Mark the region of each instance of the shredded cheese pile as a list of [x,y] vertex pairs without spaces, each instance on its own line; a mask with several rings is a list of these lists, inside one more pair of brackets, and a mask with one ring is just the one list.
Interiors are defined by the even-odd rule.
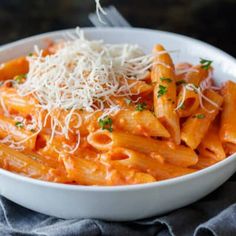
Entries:
[[22,96],[33,94],[39,102],[41,107],[46,110],[58,109],[82,109],[88,112],[93,112],[98,110],[102,110],[113,105],[110,96],[125,96],[131,93],[130,88],[133,84],[129,85],[126,80],[139,80],[144,78],[148,69],[153,65],[153,55],[145,55],[137,45],[127,44],[113,45],[105,43],[101,41],[90,41],[84,38],[83,32],[77,31],[79,37],[73,41],[67,41],[55,54],[43,57],[41,52],[37,56],[28,57],[30,68],[25,82],[19,86],[18,92]]
[[[148,70],[152,67],[155,55],[151,54],[145,55],[139,46],[134,44],[107,44],[102,41],[90,41],[85,38],[83,31],[76,29],[76,38],[74,34],[71,40],[63,42],[54,54],[44,57],[43,52],[36,47],[34,55],[27,57],[29,64],[29,71],[26,79],[24,83],[16,85],[18,94],[21,96],[33,95],[39,103],[37,106],[41,109],[47,111],[46,117],[38,123],[37,132],[32,135],[37,135],[46,124],[49,116],[51,117],[51,126],[52,128],[50,142],[52,142],[53,138],[56,134],[63,135],[69,140],[70,124],[72,117],[76,116],[78,121],[76,128],[80,127],[82,123],[78,110],[82,110],[92,114],[98,111],[104,112],[100,118],[115,113],[120,110],[120,107],[112,101],[111,97],[115,97],[137,95],[131,92],[131,88],[140,80],[145,78]],[[64,121],[61,121],[58,116],[53,115],[55,110],[68,110],[69,112]],[[78,141],[76,146],[70,148],[70,152],[75,151],[79,145],[80,135],[77,131]],[[30,128],[35,127],[35,121],[34,124],[30,124]],[[23,139],[19,144],[25,141]],[[132,80],[134,82],[128,83]]]

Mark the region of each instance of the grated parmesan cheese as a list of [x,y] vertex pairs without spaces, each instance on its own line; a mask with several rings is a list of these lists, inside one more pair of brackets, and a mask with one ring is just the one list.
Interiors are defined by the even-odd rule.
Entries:
[[[154,58],[157,54],[151,54],[145,55],[141,48],[135,44],[107,44],[102,41],[90,41],[86,39],[83,32],[77,28],[75,35],[70,35],[70,40],[65,41],[57,50],[54,54],[43,57],[42,51],[36,45],[35,50],[36,55],[26,58],[29,62],[29,70],[26,81],[21,84],[16,84],[18,94],[22,96],[33,95],[39,103],[39,107],[48,112],[44,120],[37,121],[33,120],[27,127],[27,129],[38,129],[33,135],[37,135],[47,122],[50,116],[51,128],[51,137],[49,142],[51,142],[56,134],[65,136],[69,140],[70,122],[73,116],[77,116],[78,124],[73,128],[79,128],[82,123],[82,119],[76,111],[83,110],[91,114],[99,111],[103,112],[100,118],[114,114],[121,108],[112,101],[111,97],[125,97],[138,94],[132,94],[131,89],[135,84],[135,82],[145,79],[148,71],[153,65]],[[59,121],[59,114],[54,115],[54,110],[70,110],[64,121]],[[70,153],[75,151],[78,147],[80,142],[80,137],[77,133],[78,139],[76,145],[68,149]],[[127,82],[131,80],[135,81],[132,84]],[[19,144],[25,141],[23,139]]]
[[22,96],[33,94],[39,102],[41,107],[46,110],[52,110],[57,108],[62,109],[83,109],[88,112],[93,112],[97,110],[102,110],[111,104],[109,96],[117,96],[126,93],[130,93],[130,87],[134,85],[122,82],[125,80],[140,80],[145,77],[147,70],[151,68],[153,59],[153,55],[145,55],[139,47],[131,44],[117,45],[106,44],[101,41],[89,41],[84,38],[83,34],[77,31],[79,38],[73,41],[64,42],[64,47],[58,50],[55,54],[43,57],[40,51],[37,56],[28,57],[30,68],[25,83],[19,85],[18,93]]
[[100,0],[95,0],[96,6],[96,13],[98,18],[101,23],[105,24],[105,23],[102,19],[100,13],[103,13],[101,14],[106,15],[106,13],[102,7],[100,3]]

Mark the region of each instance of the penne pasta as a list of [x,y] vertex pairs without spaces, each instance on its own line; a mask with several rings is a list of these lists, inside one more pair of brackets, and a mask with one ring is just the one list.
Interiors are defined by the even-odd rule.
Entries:
[[234,115],[236,111],[236,83],[235,83],[231,81],[227,81],[224,86],[222,91],[224,99],[223,108],[223,110],[221,114],[220,136],[222,142],[231,143],[236,144],[236,125]]
[[67,180],[65,176],[61,175],[61,173],[57,170],[49,167],[32,159],[28,156],[12,149],[6,146],[7,145],[0,144],[0,167],[11,171],[17,173],[32,177],[32,178],[36,178],[41,180],[59,182],[66,182]]
[[[198,108],[196,112],[184,122],[182,127],[181,134],[181,138],[187,145],[193,149],[196,149],[207,132],[208,129],[211,123],[219,112],[223,101],[223,98],[217,93],[212,90],[208,90],[205,92],[205,96],[210,100],[208,101],[204,100],[203,102],[203,106]],[[211,101],[215,103],[213,104],[210,102],[209,101]],[[195,132],[193,134],[193,131],[197,131]]]
[[25,57],[19,57],[21,58],[17,58],[4,63],[0,65],[0,81],[9,80],[9,79],[13,79],[13,77],[18,75],[25,74],[28,72],[29,67],[28,62]]
[[151,112],[147,110],[139,111],[133,111],[129,109],[125,109],[120,111],[114,116],[115,118],[113,123],[115,129],[127,131],[127,132],[138,135],[150,136],[154,136],[165,137],[167,138],[171,136],[170,135],[163,125],[160,122]]
[[191,168],[199,170],[206,168],[217,163],[218,161],[214,158],[210,156],[204,157],[206,156],[201,156],[200,154],[197,164],[191,167]]
[[126,168],[110,168],[109,165],[105,165],[101,163],[89,160],[84,159],[80,157],[65,156],[63,159],[69,178],[77,183],[87,185],[120,185],[125,183],[132,184],[152,182],[156,180],[152,176],[144,173],[139,172],[135,172]]
[[21,144],[26,148],[30,150],[33,150],[35,146],[36,140],[36,135],[34,135],[35,131],[26,130],[22,122],[17,121],[11,118],[6,117],[2,115],[0,115],[0,138],[3,139],[9,137],[15,141],[17,143]]
[[236,151],[236,144],[232,143],[223,143],[224,150],[226,154],[227,155],[231,155],[235,153]]
[[209,157],[216,160],[216,161],[220,161],[224,159],[225,159],[226,155],[219,137],[219,131],[218,127],[214,122],[210,127],[207,133],[201,142],[198,148],[198,150],[201,156]]
[[20,57],[1,64],[0,71],[0,168],[37,179],[69,184],[106,186],[150,183],[189,174],[212,165],[223,160],[229,155],[236,153],[236,124],[234,120],[236,109],[236,83],[227,80],[222,89],[214,85],[212,61],[202,58],[197,66],[186,62],[174,65],[171,57],[166,49],[161,45],[155,45],[153,53],[145,55],[139,46],[132,44],[111,45],[100,41],[89,41],[80,33],[68,42],[55,42],[48,40],[46,49],[39,49],[27,56]]
[[165,127],[166,127],[175,143],[178,144],[180,143],[180,133],[179,118],[175,110],[176,104],[176,82],[173,63],[169,55],[161,45],[156,45],[153,52],[157,54],[155,58],[154,64],[151,75],[152,81],[155,85],[153,93],[154,110],[155,114],[160,120]]
[[23,97],[18,94],[15,88],[0,87],[0,96],[1,106],[5,108],[10,114],[21,115],[25,117],[29,115],[36,115],[36,114],[39,109],[35,108],[38,103],[34,97],[30,96]]
[[118,163],[128,167],[137,169],[141,171],[146,172],[150,174],[156,178],[158,180],[162,180],[171,178],[187,174],[192,173],[195,171],[192,169],[176,166],[170,164],[162,163],[156,159],[144,154],[127,149],[123,148],[115,148],[106,153],[102,156],[103,160],[107,160],[110,161],[114,166],[118,161]]
[[110,132],[103,130],[99,130],[95,132],[88,135],[88,143],[95,148],[102,151],[107,151],[115,147],[122,147],[126,148],[143,153],[147,154],[156,153],[164,157],[166,161],[174,165],[181,166],[185,167],[193,165],[197,163],[198,158],[194,151],[182,145],[176,145],[167,141],[162,141],[156,140],[149,138],[144,137],[120,132]]
[[[181,86],[178,96],[177,101],[177,106],[181,104],[181,106],[178,110],[178,113],[180,117],[187,117],[191,115],[196,111],[199,106],[199,95],[194,91],[186,89],[184,82]],[[193,84],[193,85],[198,87],[201,81],[208,77],[209,72],[210,74],[209,70],[206,70],[201,67],[201,65],[197,65],[189,69],[189,72],[186,73],[185,78],[186,83]]]

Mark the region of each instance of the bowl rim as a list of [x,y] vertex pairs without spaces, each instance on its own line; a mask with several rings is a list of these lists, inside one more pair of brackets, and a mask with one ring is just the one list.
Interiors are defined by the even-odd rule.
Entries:
[[[167,186],[184,182],[209,174],[213,172],[217,171],[222,168],[226,165],[236,160],[236,153],[229,156],[223,160],[211,166],[201,170],[197,170],[196,172],[182,176],[177,177],[170,179],[158,181],[150,183],[128,185],[110,186],[95,186],[77,185],[58,183],[50,182],[32,178],[14,173],[4,169],[0,169],[0,174],[13,179],[19,181],[25,182],[43,187],[47,187],[57,189],[80,191],[86,190],[92,192],[107,192],[126,191],[143,190],[160,187]],[[181,39],[189,42],[191,41],[196,44],[205,46],[216,52],[220,54],[224,57],[230,60],[236,67],[236,59],[232,56],[225,52],[209,44],[199,40],[183,35],[171,32],[157,30],[153,29],[139,28],[125,28],[119,27],[115,28],[109,27],[102,28],[88,27],[84,27],[80,29],[82,29],[86,32],[102,32],[117,31],[128,32],[130,31],[140,33],[144,32],[149,33],[155,33]],[[34,40],[39,40],[45,38],[51,37],[69,32],[73,32],[75,29],[62,29],[64,30],[59,30],[35,35],[28,37],[9,43],[0,46],[0,53],[4,53],[4,51],[20,44],[26,44]]]

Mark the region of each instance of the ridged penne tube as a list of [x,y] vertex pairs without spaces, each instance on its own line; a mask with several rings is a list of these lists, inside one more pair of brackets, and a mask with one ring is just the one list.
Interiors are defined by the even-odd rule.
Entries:
[[226,154],[227,155],[231,155],[235,153],[236,153],[236,144],[232,143],[223,143],[224,150]]
[[17,92],[15,88],[0,87],[0,99],[1,103],[0,103],[2,107],[4,106],[10,114],[18,114],[24,116],[31,115],[35,114],[38,109],[35,107],[38,103],[34,97],[29,95],[30,96],[20,96]]
[[[180,90],[177,100],[177,104],[182,104],[182,106],[178,109],[178,113],[180,117],[186,117],[191,115],[196,111],[199,106],[199,95],[194,91],[188,90],[186,89],[184,84],[182,84]],[[199,86],[200,82],[208,76],[209,71],[204,69],[203,69],[201,65],[197,65],[189,69],[189,73],[188,71],[185,76],[185,81],[196,86]]]
[[196,65],[189,69],[190,70],[186,73],[185,78],[186,82],[188,83],[195,84],[193,85],[198,86],[200,83],[202,81],[208,77],[209,73],[211,73],[212,69],[210,68],[207,70],[203,68],[202,69],[202,65]]
[[19,57],[21,58],[17,58],[4,63],[0,65],[0,81],[11,79],[13,79],[14,76],[22,74],[26,74],[28,72],[29,68],[28,62],[25,57]]
[[215,158],[209,156],[205,157],[207,156],[199,156],[198,161],[196,165],[192,166],[192,168],[200,170],[201,169],[203,169],[213,165],[218,162]]
[[205,135],[206,135],[207,131],[210,126],[211,122],[215,119],[216,115],[218,114],[223,101],[223,98],[217,93],[212,90],[207,90],[204,94],[210,101],[214,102],[215,105],[214,105],[208,101],[204,100],[203,103],[203,107],[199,107],[195,113],[184,122],[182,127],[181,134],[181,138],[187,145],[193,149],[196,149]]
[[21,143],[24,147],[30,150],[34,149],[37,135],[33,135],[35,131],[33,132],[24,128],[24,126],[18,126],[19,123],[13,119],[11,118],[6,117],[2,115],[0,115],[0,138],[3,139],[9,135],[13,141]]
[[117,185],[124,184],[124,182],[121,177],[117,171],[113,170],[108,171],[107,167],[101,163],[74,156],[64,156],[63,159],[64,163],[68,176],[69,179],[79,184],[90,185]]
[[129,167],[118,162],[114,162],[110,160],[105,160],[104,157],[105,154],[103,154],[100,159],[101,163],[102,163],[106,166],[111,170],[119,175],[121,179],[121,184],[125,183],[126,184],[139,184],[146,183],[155,182],[156,180],[150,173],[140,172],[140,170],[132,168]]
[[141,184],[154,182],[157,180],[151,175],[146,173],[140,172],[134,172],[134,174],[132,178],[130,179],[133,181],[129,182],[131,181],[128,181],[129,184]]
[[104,130],[97,130],[97,131],[89,134],[87,139],[89,144],[98,150],[107,151],[115,147],[122,147],[147,154],[156,153],[164,157],[165,160],[171,164],[185,167],[193,165],[197,163],[198,158],[195,152],[191,149],[182,145],[176,145],[167,141],[161,141],[150,138],[119,132],[111,132]]
[[155,114],[160,120],[165,127],[166,127],[175,143],[178,144],[180,143],[180,131],[179,118],[177,112],[175,111],[176,103],[176,84],[174,68],[173,63],[169,55],[161,45],[156,45],[153,52],[157,54],[155,57],[154,64],[151,74],[152,81],[155,85],[153,94],[154,110]]
[[1,168],[3,168],[13,172],[34,178],[47,181],[60,182],[66,182],[67,180],[65,176],[61,175],[61,173],[57,170],[49,167],[43,164],[36,161],[28,156],[24,154],[14,150],[6,146],[7,145],[0,144],[0,164]]
[[220,161],[224,159],[225,159],[226,156],[221,142],[219,136],[219,130],[217,125],[216,124],[212,124],[209,129],[207,133],[201,142],[198,148],[198,150],[201,156],[210,157],[216,160],[216,161]]
[[160,122],[149,110],[138,111],[134,111],[127,109],[125,109],[120,111],[114,116],[113,123],[115,128],[126,131],[130,133],[138,135],[153,136],[166,137],[166,138],[170,137],[170,135],[163,125]]
[[146,172],[150,174],[156,178],[158,180],[162,180],[172,178],[179,176],[184,175],[195,172],[193,169],[186,168],[172,165],[171,164],[161,163],[157,160],[147,155],[127,149],[123,148],[115,148],[110,151],[106,153],[101,157],[104,159],[110,161],[114,166],[117,162],[128,167],[137,169],[141,171]]
[[63,162],[59,161],[59,159],[52,157],[51,157],[44,155],[40,155],[34,152],[30,151],[25,151],[22,153],[26,155],[35,161],[42,164],[46,166],[54,169],[58,169],[61,170],[65,175],[65,170]]
[[[199,102],[199,96],[194,91],[190,91],[188,90],[184,87],[182,87],[180,91],[180,93],[178,97],[178,103],[177,101],[178,106],[181,104],[182,104],[181,107],[178,108],[178,110],[179,117],[187,117],[193,114],[198,108],[200,103]],[[183,91],[184,90],[186,91]]]
[[236,83],[235,83],[231,81],[227,81],[224,86],[223,89],[223,98],[224,96],[223,110],[221,114],[220,136],[220,137],[223,143],[224,142],[232,143],[236,144],[236,124],[234,114],[236,114]]

